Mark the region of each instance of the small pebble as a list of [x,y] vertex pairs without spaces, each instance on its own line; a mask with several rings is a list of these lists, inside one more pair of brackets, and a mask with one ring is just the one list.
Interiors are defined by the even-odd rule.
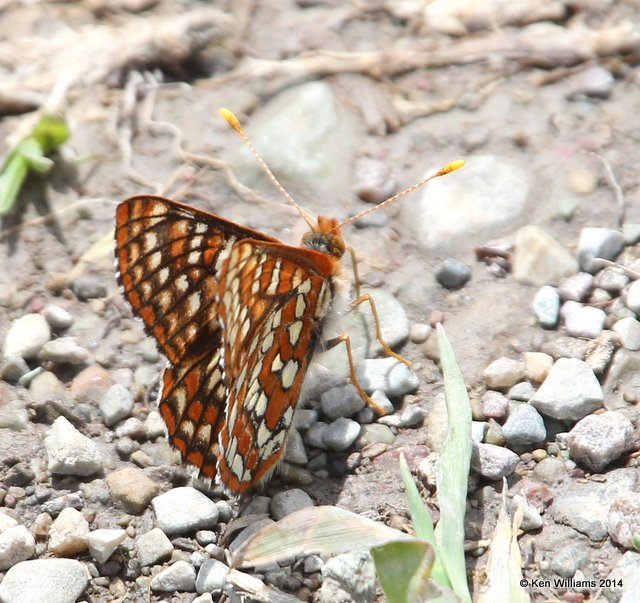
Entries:
[[360,434],[361,426],[356,422],[347,418],[342,417],[337,419],[328,425],[322,436],[322,442],[325,447],[331,450],[338,451],[343,451],[353,444]]
[[[570,336],[578,338],[586,338],[595,339],[603,331],[606,321],[606,313],[599,308],[588,306],[580,306],[582,307],[572,309],[572,311],[566,313],[564,320],[567,332]],[[568,304],[573,304],[577,302],[566,302],[565,306]]]
[[156,517],[158,527],[169,535],[182,534],[196,531],[205,528],[212,528],[218,521],[219,514],[215,503],[199,491],[191,487],[178,487],[156,497],[151,501]]
[[228,566],[219,560],[215,559],[209,559],[203,563],[198,572],[196,580],[196,592],[201,593],[212,593],[217,594],[224,588],[227,576],[230,570]]
[[625,302],[627,307],[632,311],[640,318],[640,280],[635,280],[629,287],[626,291]]
[[57,304],[49,304],[43,309],[42,314],[54,331],[62,331],[71,327],[74,321],[73,315]]
[[525,365],[526,376],[531,382],[538,383],[542,383],[546,378],[550,369],[553,365],[553,359],[550,355],[543,352],[526,352],[523,354],[523,358]]
[[147,508],[153,497],[157,495],[159,487],[157,483],[148,478],[141,469],[134,467],[126,467],[120,470],[109,473],[106,478],[109,490],[114,500],[119,502],[126,511],[135,514],[140,514]]
[[45,445],[48,457],[48,469],[50,473],[64,475],[87,476],[100,472],[103,467],[101,454],[95,442],[83,435],[65,418],[60,416],[53,423],[45,439]]
[[137,539],[135,544],[138,558],[142,566],[150,566],[169,558],[174,550],[173,544],[162,530],[158,528],[154,528],[144,534]]
[[587,69],[579,76],[580,82],[578,90],[576,90],[576,94],[583,94],[590,97],[601,99],[605,99],[609,98],[615,85],[615,79],[613,75],[610,71],[599,65],[596,65]]
[[528,447],[534,444],[539,444],[544,442],[547,434],[542,417],[534,407],[528,404],[518,404],[512,409],[507,420],[502,427],[502,431],[506,444],[511,447],[518,448]]
[[106,285],[103,279],[97,276],[91,275],[81,275],[73,281],[72,288],[73,292],[80,300],[85,301],[87,300],[106,297],[107,293]]
[[512,474],[519,461],[518,455],[511,451],[503,447],[490,444],[484,444],[474,444],[472,454],[471,467],[483,477],[490,480],[495,481]]
[[622,289],[629,283],[629,277],[618,269],[610,268],[606,268],[599,272],[595,280],[596,286],[614,294],[619,294]]
[[194,567],[186,561],[180,560],[171,565],[154,576],[150,583],[151,590],[157,592],[172,592],[176,591],[187,592],[191,592],[195,591],[196,571]]
[[332,388],[322,394],[320,400],[322,410],[325,416],[331,420],[337,419],[339,417],[349,417],[360,410],[365,406],[365,402],[360,395],[355,387],[350,383],[345,385]]
[[362,603],[372,603],[375,598],[376,585],[374,564],[369,552],[359,552],[357,553],[346,553],[335,556],[326,561],[321,570],[323,581],[320,592],[323,601],[329,602],[348,601],[356,601]]
[[525,370],[524,365],[521,361],[505,357],[501,357],[493,362],[485,368],[482,375],[488,389],[502,389],[509,388],[525,378]]
[[416,374],[404,364],[393,358],[384,358],[380,359],[366,359],[360,363],[357,369],[357,376],[360,383],[368,394],[376,390],[382,390],[389,398],[399,397],[405,394],[415,391],[419,385],[419,380]]
[[578,422],[570,432],[568,437],[567,442],[572,459],[591,471],[600,473],[608,465],[630,450],[632,445],[634,429],[630,421],[621,413],[614,411],[608,411],[601,414],[587,416]]
[[604,399],[602,389],[592,369],[583,361],[571,358],[560,358],[554,364],[547,377],[529,403],[545,415],[561,420],[571,420],[576,421],[601,407]]
[[636,351],[640,349],[640,322],[634,318],[630,317],[626,317],[616,322],[613,327],[613,331],[619,335],[621,343],[625,349],[632,351]]
[[270,503],[270,513],[274,520],[278,521],[288,515],[302,509],[315,506],[313,501],[307,493],[299,489],[290,489],[292,490],[281,491],[274,495]]
[[428,338],[430,334],[433,329],[430,325],[423,323],[413,323],[410,328],[410,341],[417,344],[425,342]]
[[512,386],[509,390],[507,395],[510,400],[521,401],[527,402],[535,393],[535,388],[527,381],[523,381]]
[[485,418],[492,418],[498,420],[503,419],[507,414],[509,403],[509,401],[507,397],[501,393],[493,390],[487,390],[482,397],[482,413]]
[[66,557],[81,553],[87,550],[87,538],[89,534],[89,525],[83,514],[78,510],[71,508],[66,508],[61,511],[59,515],[53,522],[49,534],[49,538],[47,548],[51,554],[62,557]]
[[64,364],[81,365],[85,363],[89,357],[89,353],[86,349],[79,345],[74,337],[62,337],[47,342],[41,347],[40,355],[43,359],[58,363]]
[[531,306],[538,322],[543,328],[552,329],[557,325],[560,305],[560,297],[556,288],[546,285],[537,291],[533,299]]
[[100,401],[99,406],[104,423],[108,428],[128,416],[132,411],[134,407],[134,400],[132,395],[128,389],[122,385],[118,384],[113,384],[107,391],[104,396]]
[[362,201],[373,204],[378,204],[392,196],[397,189],[397,181],[390,175],[390,169],[388,164],[377,159],[369,157],[361,157],[356,161],[354,181],[355,179],[354,192]]
[[636,492],[621,492],[613,501],[609,509],[608,520],[608,532],[614,542],[628,549],[634,549],[634,540],[640,532],[640,498]]
[[122,529],[99,529],[91,532],[87,535],[86,539],[90,554],[99,563],[104,565],[118,547],[126,539],[126,532]]
[[299,433],[295,428],[291,428],[287,439],[284,460],[289,462],[301,465],[305,465],[308,461],[307,455],[303,440]]
[[467,265],[457,260],[450,258],[446,258],[440,265],[435,273],[435,277],[438,283],[443,287],[450,290],[456,290],[461,288],[468,282],[471,277],[471,270]]
[[51,332],[50,327],[45,318],[40,314],[34,314],[32,313],[13,320],[5,337],[3,348],[3,358],[20,357],[24,359],[32,359],[36,357],[45,343],[49,341],[51,337]]
[[0,534],[0,571],[6,570],[19,563],[28,559],[33,556],[36,544],[33,536],[29,530],[23,525],[16,525],[5,529]]
[[599,271],[602,267],[601,263],[597,262],[595,258],[601,258],[609,260],[615,260],[622,250],[624,246],[624,241],[622,235],[619,231],[607,228],[593,227],[586,227],[581,230],[577,251],[577,256],[582,270],[593,274]]
[[564,301],[570,300],[580,302],[586,301],[591,293],[594,283],[594,279],[593,275],[587,272],[580,272],[563,280],[559,286],[558,291],[560,298]]

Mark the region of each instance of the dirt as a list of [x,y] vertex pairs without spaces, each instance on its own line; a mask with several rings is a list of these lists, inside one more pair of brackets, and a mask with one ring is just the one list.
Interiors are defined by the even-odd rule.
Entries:
[[[177,149],[175,133],[180,132],[183,149],[204,158],[223,159],[234,169],[230,149],[242,144],[215,113],[220,105],[230,105],[247,125],[283,92],[311,79],[328,81],[342,106],[360,126],[364,141],[351,160],[375,149],[402,187],[416,182],[435,159],[486,154],[515,158],[530,173],[532,184],[526,211],[500,234],[508,242],[522,224],[540,224],[571,249],[583,226],[619,227],[620,212],[612,180],[595,154],[604,157],[626,198],[626,221],[640,223],[640,187],[635,159],[640,139],[638,47],[634,37],[615,36],[615,28],[638,23],[637,2],[596,1],[540,3],[552,7],[559,38],[542,36],[534,46],[526,46],[520,37],[531,27],[525,19],[508,20],[498,4],[488,4],[485,16],[464,5],[452,36],[437,21],[425,19],[421,2],[213,2],[224,18],[212,29],[181,25],[178,17],[211,7],[197,2],[95,2],[6,2],[0,5],[0,37],[7,64],[0,67],[0,79],[5,79],[0,138],[10,135],[22,122],[26,110],[38,107],[56,81],[58,62],[47,63],[47,42],[59,53],[56,41],[83,65],[66,96],[66,112],[72,135],[50,175],[29,179],[12,214],[2,220],[0,268],[0,336],[4,336],[12,319],[51,300],[62,301],[78,319],[98,314],[105,333],[87,333],[83,343],[105,358],[110,371],[133,360],[121,337],[132,328],[113,276],[109,236],[117,202],[133,194],[156,192],[196,205],[292,243],[300,220],[272,189],[259,185],[258,194],[272,202],[240,198],[220,169],[186,160]],[[529,304],[535,288],[516,283],[509,273],[499,278],[474,256],[473,246],[487,241],[482,233],[447,250],[425,254],[390,211],[391,219],[380,230],[348,228],[346,236],[364,262],[364,283],[381,284],[398,294],[412,322],[427,322],[433,311],[444,312],[444,324],[470,388],[478,387],[484,367],[497,357],[537,349],[556,333],[543,331],[534,324]],[[344,479],[324,479],[308,489],[318,503],[336,503],[373,517],[407,513],[397,468],[397,449],[427,451],[424,431],[408,430],[400,432],[393,449]],[[80,272],[100,275],[108,284],[108,297],[84,305],[75,299],[64,280],[87,251],[103,237],[106,241]],[[341,197],[316,193],[310,181],[301,201],[311,212],[344,217],[346,200],[349,210],[367,207],[347,191]],[[430,276],[444,256],[452,256],[472,266],[472,279],[461,291],[448,292]],[[442,388],[422,345],[408,343],[401,352],[414,363],[422,384],[414,399],[428,400]],[[595,65],[607,69],[615,79],[605,99],[585,95],[583,77]],[[25,449],[39,450],[44,425],[12,439],[13,450],[0,449],[4,459]],[[349,53],[353,65],[343,73],[327,59],[333,53]],[[608,545],[598,562],[610,570],[621,553]],[[485,536],[496,518],[493,502],[484,510]],[[611,31],[606,44],[583,33]],[[356,59],[378,51],[378,61],[362,65]],[[403,293],[403,284],[412,277],[421,284]],[[544,601],[550,595],[533,592],[533,601]],[[578,40],[562,49],[556,40]],[[141,24],[159,24],[148,32]],[[310,206],[319,197],[322,207]]]

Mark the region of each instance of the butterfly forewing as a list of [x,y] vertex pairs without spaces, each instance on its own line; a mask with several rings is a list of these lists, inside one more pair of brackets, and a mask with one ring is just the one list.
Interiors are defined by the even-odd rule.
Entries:
[[217,441],[227,396],[223,358],[223,334],[218,311],[218,270],[233,243],[247,238],[268,241],[275,239],[224,220],[214,215],[159,197],[139,196],[120,203],[116,213],[116,259],[119,281],[134,312],[143,320],[147,333],[154,337],[170,363],[164,374],[159,407],[166,424],[170,441],[181,453],[183,459],[196,466],[208,477],[215,477],[218,449]]
[[331,276],[336,267],[328,256],[311,250],[253,241],[240,241],[234,244],[220,275],[220,314],[224,327],[224,350],[228,395],[224,421],[220,434],[219,480],[234,492],[243,493],[268,476],[282,456],[287,435],[299,397],[301,387],[319,332],[320,323],[327,312],[331,297]]

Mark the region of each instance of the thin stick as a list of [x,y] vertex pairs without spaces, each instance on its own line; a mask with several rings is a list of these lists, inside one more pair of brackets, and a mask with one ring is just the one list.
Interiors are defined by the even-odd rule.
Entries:
[[624,223],[626,210],[624,194],[614,174],[609,161],[603,156],[597,153],[591,153],[598,158],[603,165],[609,182],[613,189],[619,208],[618,223],[621,227]]

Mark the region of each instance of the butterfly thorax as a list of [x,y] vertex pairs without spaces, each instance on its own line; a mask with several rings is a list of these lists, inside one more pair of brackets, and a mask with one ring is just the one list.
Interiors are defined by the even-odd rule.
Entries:
[[337,219],[318,216],[317,225],[313,226],[311,231],[307,232],[302,238],[302,246],[327,255],[336,260],[340,260],[345,252],[345,245]]

